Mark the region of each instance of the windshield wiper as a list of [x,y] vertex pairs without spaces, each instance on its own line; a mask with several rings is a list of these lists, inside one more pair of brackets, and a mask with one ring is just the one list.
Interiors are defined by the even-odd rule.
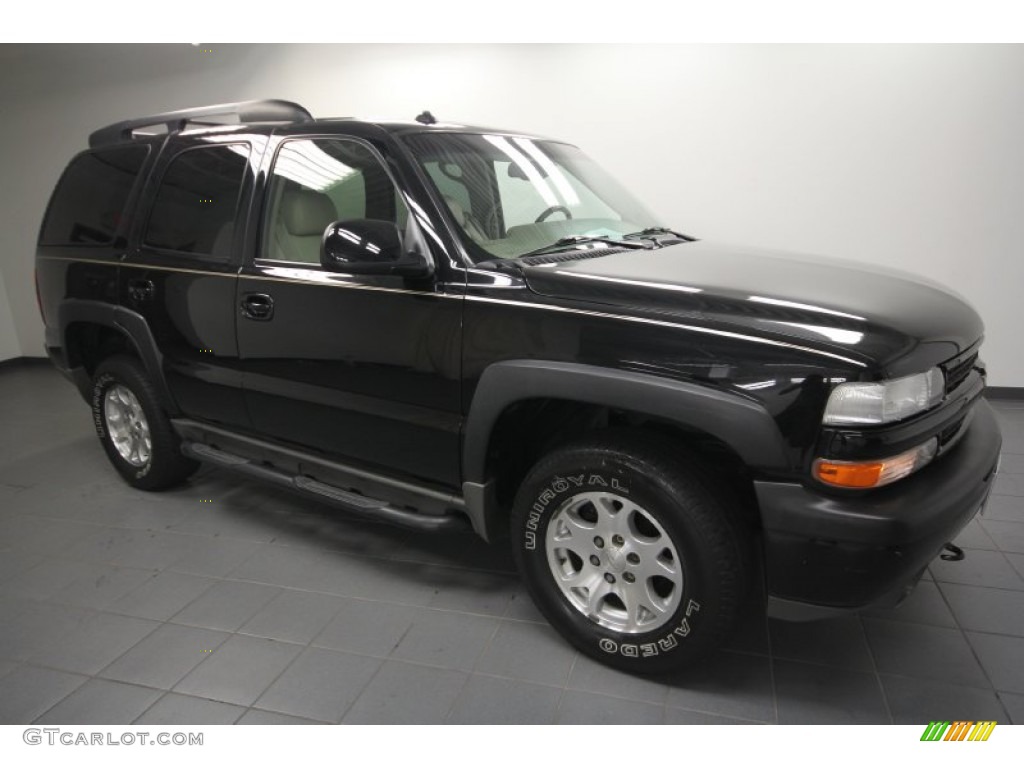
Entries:
[[552,253],[577,245],[591,243],[600,243],[634,249],[641,248],[649,248],[646,244],[603,236],[593,236],[575,235],[561,238],[551,244],[520,255],[515,258],[522,258]]
[[693,241],[695,238],[665,227],[651,227],[640,231],[623,235],[623,238],[633,239],[650,238],[659,235],[671,235],[687,241]]

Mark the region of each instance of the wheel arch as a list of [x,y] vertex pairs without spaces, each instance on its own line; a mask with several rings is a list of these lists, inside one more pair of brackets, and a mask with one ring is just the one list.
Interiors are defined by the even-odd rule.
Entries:
[[775,421],[760,404],[737,395],[690,382],[668,379],[647,374],[565,362],[514,359],[493,364],[484,371],[474,395],[464,429],[463,452],[463,490],[468,513],[477,533],[490,541],[502,535],[504,528],[502,493],[494,473],[495,446],[503,439],[509,424],[530,424],[524,413],[533,407],[532,418],[546,418],[542,408],[554,403],[553,416],[584,424],[601,412],[644,418],[646,425],[670,437],[700,440],[720,451],[729,463],[746,468],[781,469],[786,466],[786,450]]
[[58,319],[61,340],[67,365],[78,388],[87,401],[90,399],[91,375],[97,364],[112,351],[128,351],[140,360],[166,411],[173,416],[180,412],[163,375],[163,358],[145,318],[138,313],[124,307],[91,300],[68,299],[58,306]]

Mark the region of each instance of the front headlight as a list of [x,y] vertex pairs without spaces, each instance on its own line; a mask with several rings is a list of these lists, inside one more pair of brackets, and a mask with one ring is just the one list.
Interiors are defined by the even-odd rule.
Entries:
[[827,425],[878,425],[899,421],[929,409],[941,402],[944,392],[944,376],[938,368],[933,368],[927,372],[887,381],[864,383],[856,382],[839,384],[831,393],[822,422]]

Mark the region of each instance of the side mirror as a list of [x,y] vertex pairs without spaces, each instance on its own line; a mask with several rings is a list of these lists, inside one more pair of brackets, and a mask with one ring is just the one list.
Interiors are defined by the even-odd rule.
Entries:
[[351,219],[332,223],[325,229],[321,247],[321,266],[327,270],[358,275],[397,275],[409,277],[426,277],[432,274],[433,266],[424,255],[406,250],[401,233],[393,222],[373,219]]

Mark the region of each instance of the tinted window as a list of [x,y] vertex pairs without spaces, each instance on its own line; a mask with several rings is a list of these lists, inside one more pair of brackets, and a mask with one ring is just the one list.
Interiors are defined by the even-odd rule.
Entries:
[[407,210],[383,165],[367,147],[353,140],[292,140],[284,144],[276,157],[269,187],[269,206],[263,258],[319,265],[321,240],[328,225],[340,220],[371,219],[393,222],[403,229],[407,216]]
[[124,209],[131,190],[148,153],[148,147],[136,145],[83,154],[73,160],[63,175],[55,191],[41,232],[40,241],[47,244],[103,244],[111,242],[124,214]]
[[230,252],[235,216],[249,153],[248,145],[226,145],[189,149],[172,160],[162,178],[143,241],[149,246],[182,252],[228,259]]

